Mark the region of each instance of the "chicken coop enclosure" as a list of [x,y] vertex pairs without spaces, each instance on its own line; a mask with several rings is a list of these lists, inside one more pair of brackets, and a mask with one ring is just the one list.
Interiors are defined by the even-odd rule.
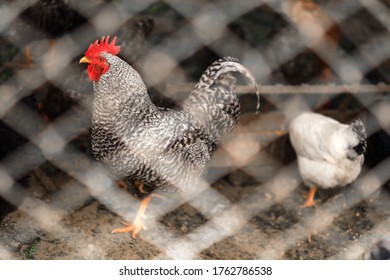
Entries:
[[[2,0],[0,4],[0,259],[364,259],[380,240],[390,235],[390,0],[300,0],[282,1],[276,0],[213,1],[143,0],[121,1],[96,0],[80,1],[66,0],[14,1]],[[92,155],[90,134],[93,87],[80,60],[89,44],[106,35],[117,36],[121,51],[119,55],[136,69],[144,80],[153,101],[157,106],[173,108],[188,95],[207,67],[217,59],[226,56],[236,57],[256,77],[260,94],[260,109],[256,111],[257,98],[254,87],[238,74],[236,92],[240,100],[241,118],[235,130],[225,136],[208,164],[204,175],[198,184],[176,193],[157,192],[164,198],[154,198],[147,211],[146,226],[135,241],[130,234],[112,234],[110,230],[132,220],[141,201],[130,191],[118,188]],[[307,191],[298,171],[296,156],[288,138],[288,124],[298,111],[314,111],[332,117],[346,124],[359,117],[365,125],[367,136],[367,149],[362,170],[356,181],[345,187],[317,190],[317,207],[301,208]]]

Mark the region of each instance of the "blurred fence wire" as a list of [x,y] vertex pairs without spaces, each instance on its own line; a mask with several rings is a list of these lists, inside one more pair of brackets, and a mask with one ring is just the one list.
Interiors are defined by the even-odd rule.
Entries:
[[[0,144],[0,216],[3,220],[1,228],[0,259],[23,258],[19,251],[35,239],[66,240],[67,250],[76,254],[43,255],[47,258],[142,258],[157,259],[246,258],[276,259],[287,258],[359,258],[375,243],[390,233],[390,212],[389,195],[382,190],[389,180],[390,121],[390,2],[385,0],[331,1],[270,1],[265,0],[225,1],[198,1],[156,0],[112,1],[33,0],[29,1],[1,1],[0,8]],[[237,129],[222,140],[221,146],[213,157],[203,180],[197,186],[159,201],[148,209],[147,231],[143,232],[132,247],[122,245],[133,242],[129,235],[108,235],[107,226],[113,227],[122,219],[131,221],[139,204],[139,200],[119,189],[90,154],[89,131],[91,114],[92,90],[84,69],[77,62],[91,43],[101,36],[117,35],[122,48],[121,55],[139,70],[156,102],[163,106],[185,98],[206,67],[220,56],[236,56],[254,75],[259,83],[262,103],[259,114],[254,114],[255,98],[252,87],[239,84],[236,91],[240,97],[243,113],[241,122]],[[352,185],[343,189],[312,211],[299,210],[303,185],[286,134],[289,121],[299,109],[325,113],[346,123],[357,116],[363,120],[369,137],[368,152],[362,173]],[[371,199],[378,199],[378,192],[387,203],[371,205],[375,222],[354,239],[335,230],[344,213]],[[87,225],[93,218],[102,224],[102,229],[92,233],[82,227],[75,216],[86,209],[93,200],[111,210],[84,217],[82,223]],[[341,248],[324,255],[291,255],[292,247],[298,252],[300,244],[318,244],[313,250],[322,251],[321,242]],[[182,212],[175,214],[184,204],[202,218],[195,227],[183,221]],[[267,215],[280,215],[286,225],[276,225],[270,232],[261,229],[270,226]],[[80,228],[76,229],[63,221],[72,216]],[[121,217],[112,221],[112,212]],[[114,250],[122,251],[122,255],[112,254]],[[167,222],[169,214],[176,220]],[[319,235],[320,241],[309,241]],[[146,252],[136,246],[146,246]],[[231,254],[232,249],[243,253]],[[271,211],[282,208],[279,214]],[[145,243],[157,249],[152,251]]]

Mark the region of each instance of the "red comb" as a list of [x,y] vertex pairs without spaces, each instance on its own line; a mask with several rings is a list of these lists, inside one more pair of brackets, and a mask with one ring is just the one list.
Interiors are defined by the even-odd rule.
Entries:
[[85,54],[86,57],[92,57],[100,54],[101,52],[105,52],[109,53],[113,55],[117,55],[118,54],[120,50],[120,46],[115,45],[117,37],[115,36],[111,42],[110,44],[109,41],[110,36],[105,37],[103,36],[100,41],[99,43],[97,39],[94,43],[91,43]]

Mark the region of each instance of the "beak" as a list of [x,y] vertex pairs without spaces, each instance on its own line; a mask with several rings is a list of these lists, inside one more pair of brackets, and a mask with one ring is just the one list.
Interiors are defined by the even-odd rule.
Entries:
[[84,57],[81,58],[79,62],[79,64],[84,63],[90,63],[91,62],[88,58],[84,56]]

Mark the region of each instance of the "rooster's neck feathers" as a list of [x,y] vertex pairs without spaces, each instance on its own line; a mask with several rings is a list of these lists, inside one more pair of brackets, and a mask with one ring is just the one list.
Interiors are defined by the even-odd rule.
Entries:
[[151,114],[157,111],[157,107],[152,103],[145,84],[137,71],[119,57],[104,52],[102,55],[110,65],[110,70],[102,76],[99,81],[94,83],[94,96],[95,94],[94,109],[98,112],[102,112],[102,117],[108,115],[126,119],[132,118],[139,119],[140,115],[144,115],[146,113]]

